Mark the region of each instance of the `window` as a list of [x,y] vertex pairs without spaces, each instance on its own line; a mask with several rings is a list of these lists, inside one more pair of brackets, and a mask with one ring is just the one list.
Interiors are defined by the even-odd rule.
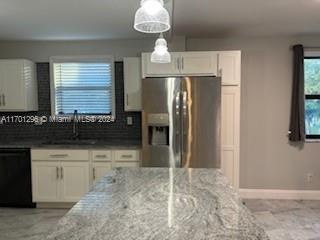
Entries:
[[[320,139],[320,53],[316,57],[314,53],[309,55],[304,59],[305,71],[305,114],[306,136],[309,139]],[[314,56],[308,56],[312,54]]]
[[104,56],[94,57],[53,57],[50,59],[51,75],[52,80],[51,85],[52,115],[72,115],[76,109],[79,115],[115,115],[114,86],[114,62],[112,57]]

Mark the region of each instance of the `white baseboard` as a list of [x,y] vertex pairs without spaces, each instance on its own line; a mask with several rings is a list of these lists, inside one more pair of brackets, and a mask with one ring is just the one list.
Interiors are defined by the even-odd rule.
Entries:
[[298,200],[320,200],[320,191],[298,190],[284,190],[264,189],[239,189],[239,191],[241,198],[246,199],[279,199]]

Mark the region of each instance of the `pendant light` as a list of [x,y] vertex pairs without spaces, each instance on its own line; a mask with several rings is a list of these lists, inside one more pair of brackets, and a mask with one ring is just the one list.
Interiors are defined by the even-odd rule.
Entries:
[[171,28],[170,23],[170,17],[168,11],[164,8],[164,4],[163,0],[141,0],[140,6],[141,4],[141,6],[137,11],[135,15],[134,27],[137,31],[145,33],[159,33],[168,31]]
[[162,34],[162,32],[159,37],[156,41],[154,50],[152,54],[151,55],[151,62],[156,63],[170,63],[171,61],[171,56],[169,52],[168,51],[167,43]]

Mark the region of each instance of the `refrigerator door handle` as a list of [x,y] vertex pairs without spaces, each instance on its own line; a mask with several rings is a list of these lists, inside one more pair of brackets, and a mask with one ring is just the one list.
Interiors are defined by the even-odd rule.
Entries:
[[185,152],[185,129],[186,125],[187,111],[187,93],[188,92],[184,91],[182,93],[182,110],[183,114],[181,124],[181,146],[182,146],[181,150],[182,152],[182,156]]
[[180,93],[179,91],[176,95],[175,100],[175,142],[174,142],[176,153],[179,153],[180,148],[179,148],[180,136],[180,127],[179,129],[180,123]]

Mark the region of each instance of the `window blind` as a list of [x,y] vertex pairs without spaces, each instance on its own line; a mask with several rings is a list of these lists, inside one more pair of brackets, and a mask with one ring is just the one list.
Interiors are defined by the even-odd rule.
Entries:
[[112,63],[79,62],[79,63],[66,62],[64,63],[53,63],[54,73],[55,95],[55,107],[56,114],[73,114],[75,109],[80,114],[97,114],[106,115],[112,113],[112,83],[113,85]]

